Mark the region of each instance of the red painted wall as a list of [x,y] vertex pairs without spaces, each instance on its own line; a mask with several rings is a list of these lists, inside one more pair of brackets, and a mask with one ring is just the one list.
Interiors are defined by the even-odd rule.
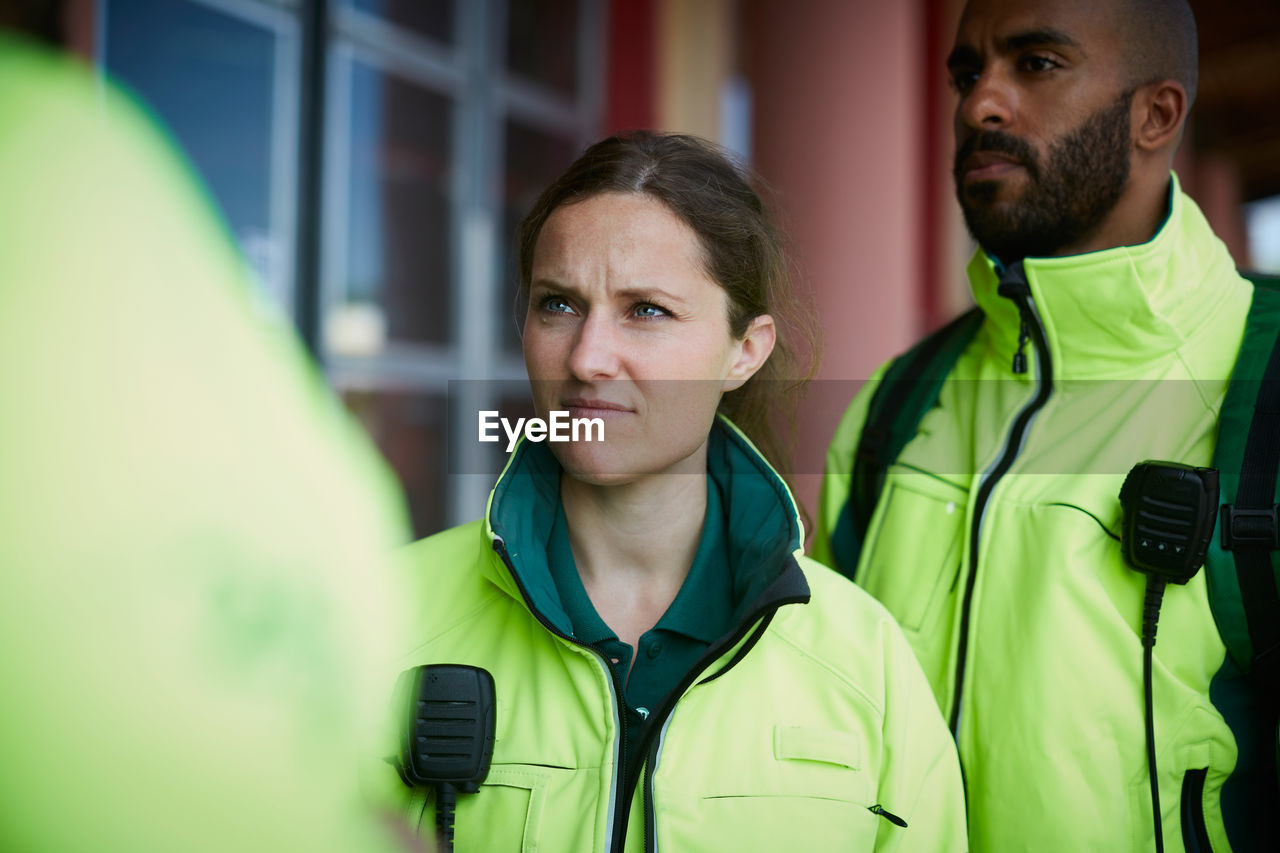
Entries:
[[609,8],[606,97],[604,134],[611,134],[622,130],[654,127],[656,117],[656,62],[655,40],[656,0],[611,0]]
[[747,71],[754,93],[755,167],[774,188],[782,221],[812,288],[825,335],[826,352],[819,378],[802,413],[796,483],[802,502],[815,509],[823,454],[839,416],[853,392],[881,361],[906,347],[920,332],[925,257],[935,250],[925,215],[926,104],[922,95],[925,69],[923,2],[853,3],[842,0],[748,0],[744,7]]

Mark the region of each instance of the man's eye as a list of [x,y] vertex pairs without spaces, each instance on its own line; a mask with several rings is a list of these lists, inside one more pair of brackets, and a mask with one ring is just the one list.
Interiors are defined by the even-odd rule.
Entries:
[[1030,55],[1022,58],[1020,65],[1023,70],[1035,73],[1050,71],[1059,67],[1058,63],[1047,57],[1036,55]]
[[966,93],[973,88],[979,77],[979,73],[974,71],[953,71],[950,76],[950,84],[953,89],[961,94]]

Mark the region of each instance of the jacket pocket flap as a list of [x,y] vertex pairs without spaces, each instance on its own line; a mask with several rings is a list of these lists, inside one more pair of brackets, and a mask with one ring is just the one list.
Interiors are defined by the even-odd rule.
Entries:
[[813,727],[776,725],[774,731],[774,753],[776,759],[806,760],[841,765],[855,770],[860,769],[861,750],[859,738],[851,733]]

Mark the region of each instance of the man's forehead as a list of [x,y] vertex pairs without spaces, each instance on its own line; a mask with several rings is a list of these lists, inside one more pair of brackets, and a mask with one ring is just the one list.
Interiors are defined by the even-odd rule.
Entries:
[[989,41],[1000,43],[1027,34],[1041,34],[1049,40],[1086,48],[1110,31],[1114,31],[1115,0],[969,0],[961,17],[955,41],[956,47],[981,48]]

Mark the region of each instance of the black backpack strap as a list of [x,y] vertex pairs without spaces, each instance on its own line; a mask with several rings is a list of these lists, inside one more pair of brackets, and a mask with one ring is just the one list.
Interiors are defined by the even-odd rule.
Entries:
[[891,363],[872,396],[854,457],[850,493],[831,535],[831,550],[838,571],[853,579],[869,523],[879,498],[888,468],[915,435],[919,422],[937,402],[943,381],[976,333],[984,316],[979,309],[973,308],[929,336]]
[[1222,790],[1221,807],[1228,834],[1237,849],[1266,849],[1280,831],[1280,787],[1276,747],[1277,721],[1280,716],[1280,548],[1280,520],[1277,516],[1277,481],[1280,470],[1280,278],[1246,275],[1255,285],[1242,343],[1221,409],[1213,465],[1220,471],[1221,503],[1219,534],[1211,544],[1206,567],[1210,604],[1229,657],[1211,684],[1210,692],[1236,738],[1238,764]]
[[1242,346],[1223,407],[1214,463],[1235,487],[1234,494],[1224,492],[1221,511],[1219,544],[1222,550],[1233,554],[1239,599],[1247,627],[1248,645],[1236,630],[1232,651],[1243,671],[1253,671],[1272,711],[1280,711],[1280,590],[1276,587],[1280,560],[1280,506],[1276,489],[1280,463],[1280,279],[1248,276],[1256,285]]

